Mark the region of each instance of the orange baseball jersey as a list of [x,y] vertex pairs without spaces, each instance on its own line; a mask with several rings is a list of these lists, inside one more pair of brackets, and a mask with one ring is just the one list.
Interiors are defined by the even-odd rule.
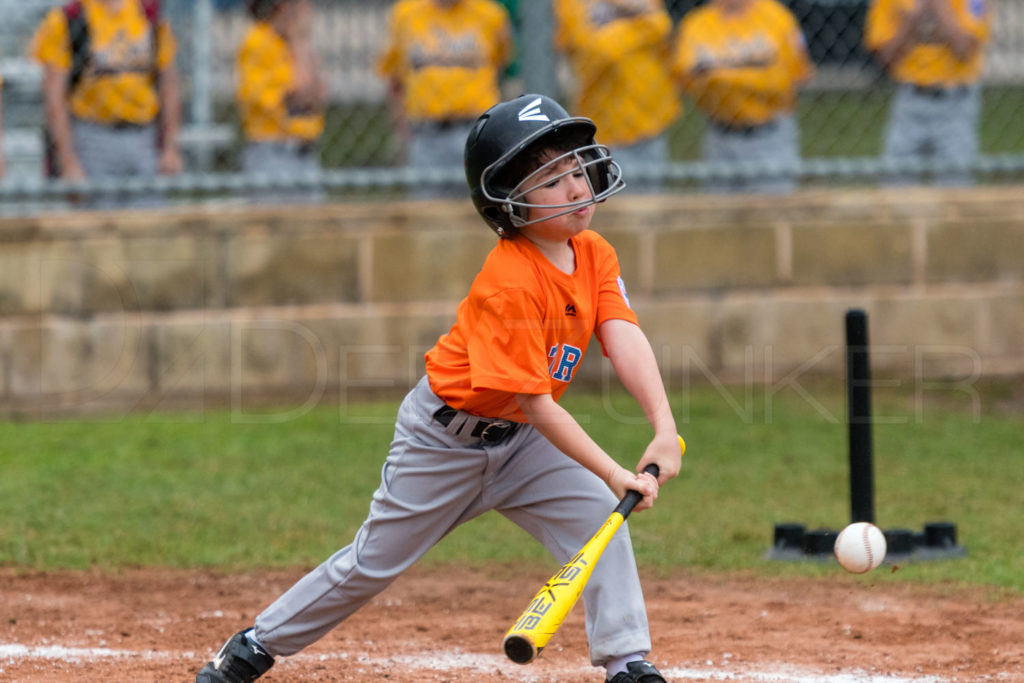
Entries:
[[729,124],[758,125],[795,109],[797,87],[814,74],[802,31],[792,13],[776,0],[752,0],[747,8],[738,14],[725,14],[716,1],[700,7],[685,15],[679,27],[673,63],[675,72],[684,88],[695,100],[698,107],[713,120]]
[[450,7],[442,7],[432,0],[400,0],[391,10],[387,46],[378,63],[378,71],[384,78],[397,79],[403,83],[406,115],[413,120],[473,119],[500,100],[499,74],[512,55],[512,31],[507,9],[492,0],[460,0]]
[[670,41],[672,22],[661,0],[555,0],[556,45],[566,52],[573,65],[578,87],[575,107],[578,113],[592,119],[601,133],[601,142],[610,145],[627,145],[658,135],[679,116],[681,107],[669,65]]
[[236,92],[245,138],[251,141],[316,140],[324,129],[324,114],[319,111],[295,111],[289,109],[286,96],[294,82],[294,59],[285,40],[266,22],[258,22],[251,28],[242,41],[237,56],[237,83]]
[[638,322],[629,304],[614,248],[596,232],[585,231],[572,239],[577,265],[574,274],[567,274],[554,267],[526,237],[498,240],[457,311],[457,322],[426,355],[426,370],[432,390],[450,406],[480,416],[526,421],[515,399],[515,393],[551,394],[556,402],[568,386],[585,355],[590,339],[600,324],[612,318]]
[[[914,46],[891,66],[891,76],[897,81],[926,86],[949,86],[973,83],[980,77],[983,66],[983,50],[977,50],[966,60],[961,61],[939,35],[938,19],[930,12],[917,21],[914,33]],[[873,51],[893,39],[904,20],[904,15],[910,12],[919,0],[875,0],[869,8],[865,28],[865,45]],[[991,4],[986,0],[940,0],[946,2],[951,15],[957,25],[983,45],[989,40],[992,20]]]
[[[70,95],[70,112],[78,118],[104,124],[121,122],[148,124],[154,120],[160,108],[159,96],[153,77],[153,54],[151,26],[139,2],[124,2],[117,11],[96,0],[82,0],[84,16],[88,26],[91,49],[91,61],[84,71],[82,79]],[[54,7],[44,18],[33,39],[29,53],[43,65],[59,70],[68,71],[73,67],[67,22],[61,7]],[[160,21],[156,61],[157,70],[162,70],[173,62],[176,47],[169,23]]]

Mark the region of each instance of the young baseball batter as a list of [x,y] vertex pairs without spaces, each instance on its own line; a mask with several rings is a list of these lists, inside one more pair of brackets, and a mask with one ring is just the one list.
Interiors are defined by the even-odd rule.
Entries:
[[[476,121],[465,145],[465,168],[474,203],[487,224],[501,236],[458,309],[456,323],[426,355],[426,375],[401,403],[391,447],[367,518],[353,541],[303,578],[257,617],[254,626],[233,636],[197,675],[196,682],[252,681],[268,670],[276,657],[294,654],[316,641],[373,598],[451,530],[488,510],[497,510],[536,538],[563,564],[587,541],[627,489],[645,495],[637,510],[651,507],[661,484],[678,474],[681,463],[676,428],[652,350],[631,309],[613,248],[589,228],[596,205],[624,187],[620,169],[604,147],[595,144],[592,120],[571,116],[547,96],[529,95],[493,106]],[[645,659],[651,647],[646,614],[628,529],[624,524],[609,545],[583,593],[591,660],[614,683],[664,683],[664,677]],[[655,434],[633,472],[618,465],[557,402],[575,375],[594,333],[622,381],[644,410]],[[658,480],[639,472],[651,462],[661,467]]]

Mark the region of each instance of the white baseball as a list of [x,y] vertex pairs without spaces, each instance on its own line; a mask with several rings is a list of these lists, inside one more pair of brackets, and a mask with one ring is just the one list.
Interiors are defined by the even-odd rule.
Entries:
[[847,526],[838,534],[834,547],[834,552],[839,563],[844,569],[852,573],[861,574],[866,573],[878,567],[885,558],[887,546],[883,532],[876,525],[866,522],[856,522]]

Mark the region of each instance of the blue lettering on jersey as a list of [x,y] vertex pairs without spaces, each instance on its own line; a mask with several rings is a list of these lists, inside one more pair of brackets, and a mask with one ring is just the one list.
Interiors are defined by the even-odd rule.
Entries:
[[[563,344],[557,363],[553,361],[549,368],[551,371],[551,376],[558,381],[570,382],[576,369],[583,357],[582,350],[568,344]],[[549,358],[554,359],[557,354],[556,348],[553,347],[549,354]]]

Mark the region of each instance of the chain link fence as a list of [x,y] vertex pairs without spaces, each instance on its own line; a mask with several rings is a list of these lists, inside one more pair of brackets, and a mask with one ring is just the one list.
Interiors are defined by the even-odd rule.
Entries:
[[[316,0],[312,42],[322,64],[328,95],[318,147],[319,173],[289,176],[241,173],[240,155],[244,144],[235,96],[237,47],[252,23],[241,0],[162,0],[161,10],[173,27],[177,43],[176,62],[181,75],[183,172],[173,175],[119,179],[86,179],[75,184],[44,176],[46,146],[42,67],[29,55],[32,38],[47,12],[61,3],[51,0],[0,0],[0,73],[3,77],[3,149],[8,171],[0,184],[0,211],[7,215],[76,206],[79,197],[105,193],[126,196],[160,195],[166,203],[242,202],[276,188],[318,189],[333,198],[405,196],[411,188],[462,182],[462,168],[438,168],[425,172],[404,168],[403,139],[396,133],[388,107],[387,86],[374,67],[387,38],[387,18],[393,1]],[[796,104],[800,160],[793,171],[800,186],[875,184],[893,170],[893,160],[882,157],[887,119],[898,89],[864,43],[868,0],[784,0],[797,21],[813,65],[813,77],[801,88]],[[985,47],[977,122],[979,151],[969,170],[980,183],[1020,181],[1024,167],[1024,0],[992,0],[992,34]],[[571,63],[552,43],[554,0],[505,1],[513,18],[517,57],[504,74],[502,90],[506,97],[537,90],[569,102],[578,85]],[[709,162],[702,151],[708,123],[690,96],[680,96],[684,109],[667,130],[668,160],[641,170],[660,182],[663,190],[698,191],[709,177],[773,172],[755,164]],[[692,0],[666,0],[674,32],[702,3]],[[930,163],[895,160],[899,170],[924,173],[937,171]],[[967,0],[974,7],[984,0]]]

